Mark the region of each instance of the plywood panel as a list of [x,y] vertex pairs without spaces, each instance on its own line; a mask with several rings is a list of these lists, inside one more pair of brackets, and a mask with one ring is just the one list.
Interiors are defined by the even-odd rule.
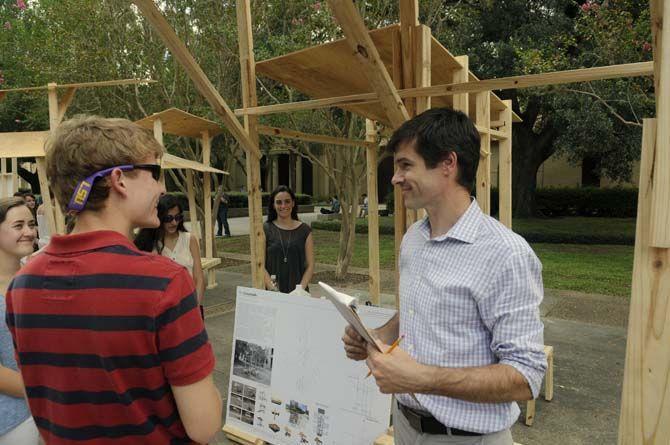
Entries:
[[22,132],[0,133],[0,158],[41,157],[45,156],[44,145],[49,133],[46,131],[40,131],[38,132]]
[[176,108],[171,108],[136,121],[139,126],[153,131],[153,122],[159,118],[162,122],[162,131],[165,133],[179,136],[199,138],[203,131],[207,131],[213,136],[222,132],[223,128],[217,123],[194,115]]

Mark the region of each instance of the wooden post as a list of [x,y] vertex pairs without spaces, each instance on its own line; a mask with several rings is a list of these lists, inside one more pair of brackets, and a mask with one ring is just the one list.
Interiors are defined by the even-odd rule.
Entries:
[[[205,237],[204,235],[205,247],[205,255],[208,259],[213,257],[213,243],[212,210],[211,187],[211,174],[207,172],[203,172],[203,195],[204,225]],[[206,130],[201,133],[202,149],[202,163],[206,166],[210,166],[211,156],[211,138],[208,131]]]
[[[50,233],[52,234],[64,233],[64,217],[57,198],[51,199],[46,172],[45,158],[36,158],[38,177],[40,184],[41,193]],[[60,122],[59,119],[58,100],[56,87],[56,83],[48,83],[48,96],[49,114],[50,130],[54,131]]]
[[[415,73],[414,79],[415,83],[414,87],[426,87],[431,85],[431,39],[432,35],[429,27],[424,25],[420,25],[415,28],[414,39],[415,50],[414,54],[416,58],[414,63]],[[417,115],[431,108],[431,97],[418,97],[416,100],[416,113]],[[425,216],[425,209],[418,209],[416,213],[416,220],[421,219]],[[417,6],[417,22],[418,20],[418,4]]]
[[[490,132],[486,132],[480,135],[480,157],[479,164],[476,176],[476,182],[477,200],[480,207],[485,214],[490,215],[491,211],[490,189],[491,167],[491,137]],[[484,92],[476,93],[476,117],[475,121],[476,125],[489,129],[490,127],[490,92]]]
[[511,230],[512,226],[512,124],[513,120],[512,111],[512,100],[504,100],[505,109],[500,112],[500,119],[504,122],[502,129],[506,136],[506,138],[499,141],[499,177],[498,181],[499,201],[499,221]]
[[13,193],[18,191],[19,189],[18,163],[18,159],[16,158],[12,158],[11,160],[12,174],[12,186],[13,190],[12,191]]
[[[377,178],[377,146],[368,146],[366,150],[367,158],[368,221],[369,257],[369,295],[371,302],[375,305],[380,305],[380,274],[379,251],[379,220],[378,201]],[[374,121],[366,119],[366,140],[369,142],[376,142],[376,130]]]
[[626,357],[618,443],[622,445],[658,445],[670,443],[670,423],[664,420],[670,418],[670,350],[668,346],[670,342],[670,249],[658,248],[653,245],[651,229],[654,189],[659,186],[656,180],[657,171],[654,164],[662,147],[667,150],[668,146],[663,147],[656,138],[657,133],[663,125],[656,125],[660,120],[644,119],[637,218],[631,300],[626,352]]
[[187,191],[189,206],[189,211],[191,227],[191,232],[195,234],[200,241],[205,240],[202,236],[198,219],[197,204],[195,194],[193,172],[191,169],[186,169],[186,179]]
[[6,191],[5,189],[7,168],[6,159],[7,158],[1,158],[0,161],[0,197],[4,197],[6,193],[8,195],[6,196],[11,196],[10,191],[8,186]]
[[[657,147],[655,152],[654,167],[654,186],[651,191],[652,195],[651,222],[651,244],[655,247],[670,249],[670,127],[666,124],[670,119],[670,32],[663,32],[662,27],[655,30],[653,42],[660,45],[655,51],[655,72],[659,75],[655,78],[657,107],[657,121],[663,123],[657,127],[656,141]],[[658,18],[662,17],[662,23],[670,25],[670,7],[663,7],[663,2],[659,2],[656,6],[652,0],[652,10],[657,16],[652,19],[653,24],[657,22]]]
[[[256,147],[256,151],[247,151],[246,156],[247,186],[248,193],[250,246],[252,269],[252,285],[260,289],[264,289],[265,259],[265,239],[262,220],[260,185],[260,153],[258,149],[258,118],[253,116],[244,116],[244,129],[252,144]],[[242,101],[244,107],[257,106],[255,63],[253,51],[253,42],[250,0],[237,0],[237,15],[238,35],[241,71]]]
[[[163,134],[162,125],[162,121],[160,118],[156,118],[153,122],[153,131],[154,137],[163,148],[164,146]],[[166,172],[162,171],[160,180],[165,188],[165,173]]]
[[[461,64],[461,68],[452,72],[452,83],[466,83],[469,79],[469,59],[467,55],[456,57],[457,62]],[[469,102],[468,93],[453,94],[453,109],[457,110],[469,115]]]
[[[211,173],[207,172],[203,172],[203,195],[204,225],[205,237],[204,235],[205,249],[205,258],[214,258],[214,244],[213,231],[212,208]],[[201,132],[202,148],[202,161],[205,166],[210,166],[211,160],[211,137],[208,130]],[[214,268],[208,268],[207,271],[208,288],[212,288],[216,287],[216,276]]]

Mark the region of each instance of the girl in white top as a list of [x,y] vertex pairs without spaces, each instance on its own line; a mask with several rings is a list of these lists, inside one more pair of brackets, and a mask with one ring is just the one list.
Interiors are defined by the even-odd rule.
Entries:
[[193,278],[199,303],[202,307],[202,300],[205,289],[205,281],[201,263],[200,250],[197,238],[188,232],[184,226],[183,210],[177,198],[172,195],[165,195],[159,199],[158,210],[158,216],[162,225],[156,229],[141,229],[134,242],[140,250],[153,252],[170,258],[187,269]]

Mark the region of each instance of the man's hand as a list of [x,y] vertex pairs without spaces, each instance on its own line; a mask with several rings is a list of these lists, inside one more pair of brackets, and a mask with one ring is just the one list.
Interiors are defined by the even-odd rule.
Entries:
[[367,343],[355,330],[351,325],[347,325],[342,339],[347,357],[350,359],[358,361],[368,359]]
[[[379,352],[375,348],[368,345],[367,352],[367,364],[371,371],[381,392],[385,394],[398,393],[410,393],[429,392],[429,376],[430,368],[417,362],[408,354],[399,347],[394,349],[391,353],[384,354]],[[377,342],[382,351],[387,351],[390,346]]]

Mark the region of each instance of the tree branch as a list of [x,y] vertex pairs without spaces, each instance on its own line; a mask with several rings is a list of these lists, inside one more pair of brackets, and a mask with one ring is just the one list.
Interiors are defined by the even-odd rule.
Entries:
[[619,120],[625,125],[633,126],[642,127],[642,124],[638,122],[629,121],[622,116],[609,104],[601,97],[594,92],[590,92],[586,91],[567,88],[561,90],[563,91],[570,92],[585,95],[593,98],[607,108],[609,112]]

